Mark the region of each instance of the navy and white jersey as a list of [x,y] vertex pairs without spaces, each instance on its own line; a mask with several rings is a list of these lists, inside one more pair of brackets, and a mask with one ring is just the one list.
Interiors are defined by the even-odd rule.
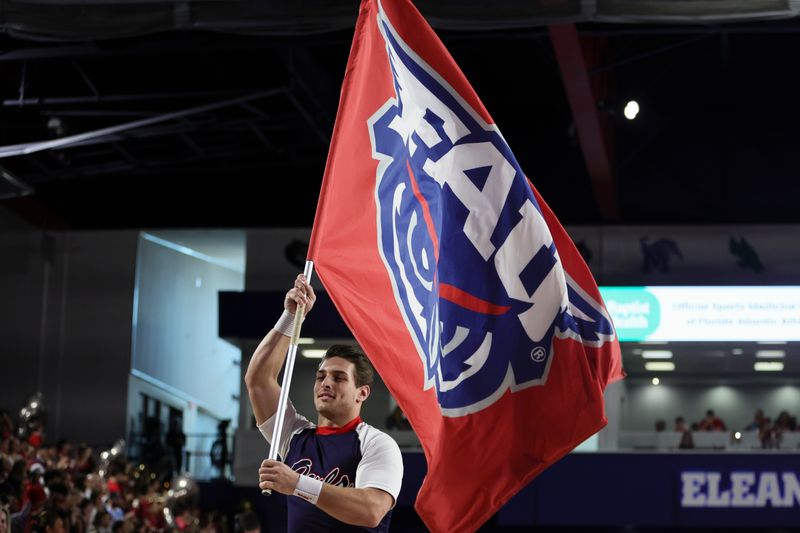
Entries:
[[[288,466],[301,474],[310,476],[330,484],[344,487],[367,488],[377,488],[389,493],[396,502],[401,487],[403,471],[402,457],[398,445],[391,437],[364,422],[359,418],[331,433],[328,428],[319,428],[297,412],[291,402],[288,402],[283,429],[279,444],[278,454]],[[293,532],[337,532],[366,531],[385,532],[389,530],[391,510],[375,529],[348,525],[332,517],[312,504],[298,497],[288,497],[288,531]],[[271,441],[276,416],[257,426],[267,441]]]

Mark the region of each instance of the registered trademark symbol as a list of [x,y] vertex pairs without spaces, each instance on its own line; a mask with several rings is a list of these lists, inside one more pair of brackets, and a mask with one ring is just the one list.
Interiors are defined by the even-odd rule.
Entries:
[[542,362],[546,356],[546,352],[544,348],[540,347],[535,347],[531,352],[531,358],[536,362]]

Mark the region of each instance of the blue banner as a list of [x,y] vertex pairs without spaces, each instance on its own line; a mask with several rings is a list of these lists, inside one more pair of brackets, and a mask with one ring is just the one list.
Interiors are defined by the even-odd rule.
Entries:
[[647,454],[573,453],[552,467],[508,502],[499,512],[497,525],[601,525],[678,526],[800,527],[800,454],[694,454]]

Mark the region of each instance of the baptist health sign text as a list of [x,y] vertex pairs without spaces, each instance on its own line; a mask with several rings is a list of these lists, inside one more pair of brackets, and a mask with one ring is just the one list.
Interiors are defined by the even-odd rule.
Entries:
[[697,471],[683,471],[681,475],[681,485],[682,489],[681,506],[687,508],[756,508],[769,506],[782,508],[793,507],[800,507],[800,483],[796,472],[789,471],[779,472],[754,472],[743,471],[726,473]]

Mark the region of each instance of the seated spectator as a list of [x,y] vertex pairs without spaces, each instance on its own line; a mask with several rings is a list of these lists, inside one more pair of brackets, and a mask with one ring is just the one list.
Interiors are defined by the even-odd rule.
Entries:
[[260,523],[256,514],[251,511],[250,511],[236,515],[235,533],[260,533],[261,529]]
[[753,431],[760,430],[764,419],[764,413],[762,409],[758,409],[754,415],[754,419],[743,429],[746,431]]
[[29,444],[35,448],[39,448],[42,444],[44,440],[44,433],[41,427],[38,424],[33,426],[27,441]]
[[690,431],[685,431],[682,436],[678,448],[681,449],[692,449],[695,447],[694,444],[692,434]]
[[69,490],[67,486],[59,481],[51,484],[47,484],[47,490],[49,494],[50,503],[50,507],[63,515],[69,513],[71,508],[69,499],[68,498]]
[[88,530],[87,509],[90,502],[87,499],[81,498],[79,502],[73,507],[70,515],[71,531],[76,532],[84,532]]
[[0,533],[9,533],[10,529],[10,515],[6,506],[0,505]]
[[410,423],[403,412],[399,406],[395,406],[394,410],[389,414],[386,421],[386,425],[387,429],[408,430],[412,430]]
[[227,520],[222,514],[217,511],[212,511],[205,516],[205,520],[200,523],[200,533],[227,533]]
[[105,508],[106,512],[110,515],[114,523],[122,521],[126,515],[121,505],[121,498],[119,492],[110,492]]
[[666,430],[666,421],[660,419],[655,422],[655,431],[658,432],[662,432]]
[[722,419],[716,416],[713,410],[709,409],[706,413],[706,417],[700,421],[699,426],[699,430],[704,431],[725,431],[726,427]]
[[764,417],[759,433],[759,438],[762,444],[762,448],[767,449],[778,448],[780,443],[780,435],[775,430],[770,418],[768,417]]
[[784,410],[780,412],[780,413],[774,424],[775,430],[779,432],[792,431],[796,431],[796,420],[790,416],[788,412]]
[[37,520],[36,533],[66,533],[67,527],[63,518],[59,513],[54,510],[49,510],[41,514]]
[[686,423],[684,418],[681,416],[679,416],[675,418],[675,420],[674,431],[679,432],[685,432],[689,430],[689,428]]
[[18,502],[22,500],[26,478],[26,462],[21,459],[13,459],[14,456],[10,454],[9,459],[11,461],[11,467],[4,481],[0,485],[0,493],[7,494],[14,497]]
[[25,532],[28,527],[30,515],[32,507],[30,501],[28,501],[23,505],[19,511],[10,515],[10,526],[9,531],[12,533],[20,533]]
[[104,510],[98,510],[94,517],[92,524],[89,529],[89,533],[111,533],[112,517]]
[[78,472],[85,474],[89,474],[95,467],[94,461],[92,455],[94,450],[83,442],[78,448],[76,455],[76,460],[75,467]]
[[156,480],[150,483],[144,490],[144,494],[141,495],[136,506],[136,513],[150,529],[163,529],[166,525],[164,513],[164,502],[159,493],[162,484]]
[[95,520],[98,514],[105,513],[105,507],[103,501],[103,491],[94,492],[88,497],[89,503],[86,509],[86,521],[90,530],[94,527]]
[[35,515],[41,511],[47,503],[47,494],[42,483],[41,476],[36,468],[31,471],[29,481],[26,483],[23,504],[26,502],[30,502],[31,506],[31,513]]

